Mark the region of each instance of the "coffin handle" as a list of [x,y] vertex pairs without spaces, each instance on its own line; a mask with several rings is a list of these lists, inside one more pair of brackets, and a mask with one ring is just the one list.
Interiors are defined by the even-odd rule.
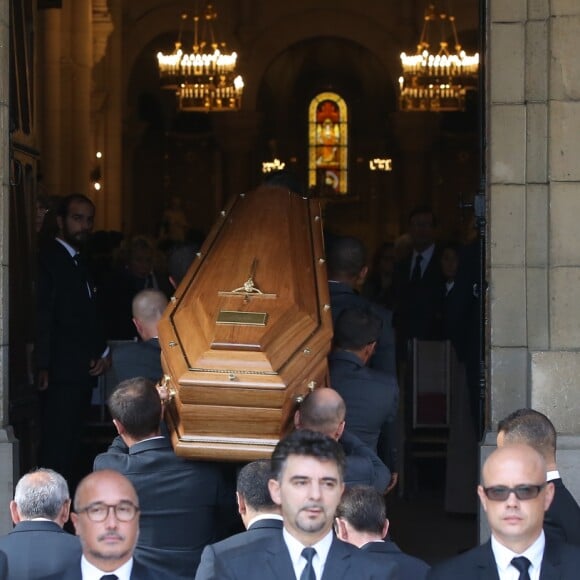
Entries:
[[171,402],[175,397],[177,393],[174,387],[170,385],[171,377],[168,375],[164,375],[163,379],[158,383],[157,388],[160,397],[163,404]]

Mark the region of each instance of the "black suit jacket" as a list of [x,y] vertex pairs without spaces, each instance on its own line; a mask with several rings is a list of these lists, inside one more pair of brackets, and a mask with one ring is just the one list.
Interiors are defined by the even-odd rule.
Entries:
[[157,338],[153,338],[149,340],[141,342],[131,342],[116,346],[112,351],[113,365],[113,369],[119,382],[136,377],[145,377],[156,383],[162,378],[163,374],[160,357],[161,357],[161,349]]
[[436,339],[439,331],[442,305],[442,296],[441,291],[444,281],[440,266],[440,253],[436,246],[420,282],[411,282],[411,267],[413,255],[395,266],[393,281],[395,305],[394,316],[394,324],[397,334],[397,341],[406,342],[409,338],[430,339]]
[[580,546],[580,508],[575,500],[564,484],[561,478],[553,480],[555,491],[554,498],[550,506],[545,515],[544,522],[544,529],[547,535],[573,545]]
[[397,545],[391,541],[384,542],[372,542],[368,543],[360,548],[366,553],[375,557],[381,562],[393,562],[397,564],[399,569],[399,574],[398,578],[401,580],[425,580],[429,567],[426,563],[419,559],[403,553]]
[[0,539],[0,550],[7,555],[9,569],[8,580],[34,580],[44,577],[45,575],[61,573],[80,558],[82,550],[79,538],[66,532],[56,523],[49,521],[22,521],[16,525],[10,533]]
[[271,518],[273,519],[264,519],[256,521],[248,530],[234,535],[220,542],[205,547],[202,554],[200,563],[194,580],[208,580],[215,577],[215,559],[223,553],[229,550],[246,546],[257,540],[265,539],[273,536],[277,536],[281,534],[283,527],[283,520]]
[[[155,570],[135,559],[133,560],[133,566],[130,578],[132,580],[178,580],[178,578],[167,572],[163,572]],[[70,567],[63,573],[42,577],[42,580],[82,580],[80,558],[74,565]]]
[[[427,576],[427,580],[500,580],[490,541],[465,553],[432,567]],[[580,562],[580,548],[552,540],[546,536],[546,544],[540,572],[540,580],[577,580],[579,576]]]
[[357,355],[344,350],[334,350],[329,357],[330,385],[342,396],[346,405],[346,423],[349,432],[355,435],[374,451],[381,450],[380,455],[391,471],[396,471],[396,426],[399,392],[395,377],[379,370],[367,367]]
[[[282,535],[263,540],[258,540],[248,545],[225,552],[216,557],[215,566],[215,575],[210,578],[222,580],[296,580],[290,556]],[[325,564],[322,580],[393,580],[398,579],[396,563],[378,563],[355,547],[334,538]]]
[[329,290],[333,323],[335,324],[338,317],[343,310],[350,308],[357,308],[368,309],[381,319],[382,323],[382,331],[376,347],[375,352],[370,362],[370,366],[396,377],[395,340],[394,331],[392,321],[392,312],[372,302],[359,294],[352,288],[345,283],[331,281],[329,284]]
[[2,552],[0,550],[0,580],[9,580],[8,575],[7,559],[6,555]]
[[[105,350],[106,346],[102,325],[97,316],[96,295],[87,266],[82,258],[81,265],[77,266],[67,250],[57,240],[51,240],[39,252],[37,298],[37,330],[35,353],[38,368],[48,370],[50,383],[73,382],[90,385],[95,381],[89,374],[89,364],[92,359],[98,359]],[[90,295],[87,283],[91,289]]]
[[346,461],[344,478],[346,486],[363,485],[368,485],[373,487],[383,494],[390,481],[391,477],[391,473],[389,469],[372,449],[362,442],[359,438],[347,431],[344,431],[339,441],[344,451]]
[[192,578],[199,563],[202,550],[205,546],[219,539],[219,524],[225,515],[235,513],[235,491],[226,487],[219,465],[215,463],[191,461],[176,456],[169,441],[164,437],[139,442],[128,449],[118,436],[107,452],[97,456],[94,462],[94,469],[112,469],[125,475],[135,486],[140,501],[140,532],[135,554],[139,561],[179,577]]

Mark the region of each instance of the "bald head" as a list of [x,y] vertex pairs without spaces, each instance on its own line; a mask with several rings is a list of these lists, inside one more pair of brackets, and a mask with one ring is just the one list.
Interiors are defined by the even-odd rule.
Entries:
[[134,298],[132,304],[133,321],[140,335],[143,340],[148,340],[157,336],[157,324],[162,316],[167,305],[168,301],[164,293],[158,290],[152,289],[146,289],[139,292]]
[[535,542],[542,532],[544,514],[553,499],[554,487],[552,483],[546,483],[546,465],[542,456],[530,446],[515,444],[499,448],[490,455],[484,464],[482,472],[482,485],[478,486],[478,494],[487,517],[493,535],[497,541],[517,554],[521,554]]
[[325,434],[336,439],[340,438],[343,430],[346,411],[346,406],[341,396],[334,389],[328,388],[317,388],[305,398],[300,408],[296,413],[295,420],[296,427],[318,432]]
[[133,555],[139,532],[139,502],[134,486],[125,476],[118,472],[110,470],[104,470],[91,473],[81,481],[75,494],[74,503],[75,512],[71,516],[76,532],[80,539],[84,555],[89,562],[103,572],[112,572],[128,561]]
[[91,473],[81,480],[76,490],[74,500],[74,509],[77,511],[93,501],[100,501],[95,499],[100,494],[101,490],[111,487],[117,487],[126,498],[137,506],[139,505],[137,493],[133,485],[129,479],[117,471],[111,470],[100,470]]
[[482,479],[484,486],[490,485],[489,481],[493,479],[498,473],[509,472],[514,466],[518,465],[525,464],[527,469],[536,482],[545,482],[546,478],[546,473],[545,462],[541,454],[528,445],[519,444],[515,444],[499,448],[493,452],[491,454],[484,463],[482,471]]

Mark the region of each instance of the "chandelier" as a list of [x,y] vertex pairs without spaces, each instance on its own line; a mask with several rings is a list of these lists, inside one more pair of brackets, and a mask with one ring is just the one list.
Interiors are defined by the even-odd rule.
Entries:
[[[415,55],[409,55],[403,52],[400,56],[404,74],[399,78],[400,98],[400,110],[405,111],[463,111],[466,107],[466,96],[468,92],[476,90],[478,81],[479,54],[467,55],[459,43],[454,16],[443,13],[437,13],[434,5],[430,4],[425,12],[422,34]],[[431,52],[431,41],[437,27],[439,31],[439,49],[437,53]],[[454,40],[454,52],[450,53],[447,40],[451,35]]]
[[193,15],[193,41],[191,53],[183,52],[183,26],[191,16],[182,13],[178,38],[173,52],[169,54],[159,52],[157,56],[160,78],[162,88],[175,91],[179,110],[194,112],[206,112],[235,111],[240,109],[244,84],[241,76],[236,74],[236,66],[237,56],[236,52],[228,52],[225,42],[216,42],[213,23],[217,20],[217,14],[211,2],[207,2],[202,17],[198,14]]

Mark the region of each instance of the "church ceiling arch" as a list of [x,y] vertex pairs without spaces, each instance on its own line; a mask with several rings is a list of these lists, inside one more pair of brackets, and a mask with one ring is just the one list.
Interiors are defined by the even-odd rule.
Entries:
[[[387,71],[398,71],[399,42],[396,18],[382,19],[373,18],[362,3],[360,7],[354,7],[349,2],[348,7],[314,7],[310,4],[297,2],[288,4],[282,9],[264,12],[247,10],[244,2],[219,2],[220,33],[229,45],[239,51],[239,65],[245,81],[244,109],[254,110],[261,80],[272,61],[288,47],[307,40],[328,36],[333,36],[358,43],[375,55]],[[166,35],[174,40],[177,34],[179,15],[192,9],[192,2],[160,2],[156,0],[150,0],[141,4],[132,1],[127,3],[123,18],[123,43],[124,69],[130,74],[146,47],[150,46],[154,39]],[[128,92],[129,74],[125,74],[124,95]],[[255,18],[248,22],[248,12]]]

